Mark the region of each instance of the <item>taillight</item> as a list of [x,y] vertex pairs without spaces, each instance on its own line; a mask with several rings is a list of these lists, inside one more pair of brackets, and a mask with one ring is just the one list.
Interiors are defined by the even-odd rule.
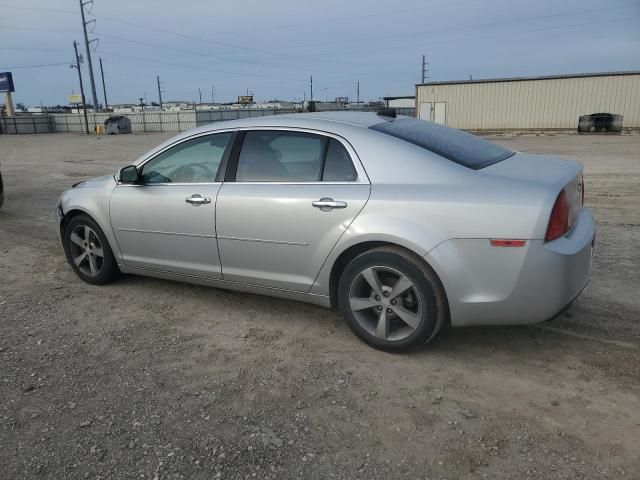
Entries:
[[558,196],[552,210],[545,238],[545,241],[550,241],[558,238],[564,235],[570,229],[569,218],[569,207],[565,191],[563,189]]

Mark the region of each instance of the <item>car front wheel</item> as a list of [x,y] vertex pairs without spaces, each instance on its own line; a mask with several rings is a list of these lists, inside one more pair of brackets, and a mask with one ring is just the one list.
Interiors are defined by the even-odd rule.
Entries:
[[85,214],[80,214],[72,218],[64,228],[63,237],[64,250],[68,261],[75,273],[84,281],[91,284],[105,284],[117,277],[120,273],[116,261],[103,232],[94,220]]
[[353,259],[346,267],[339,281],[338,290],[338,301],[340,309],[348,325],[356,335],[369,345],[375,348],[391,352],[403,352],[420,347],[436,335],[447,315],[445,295],[436,274],[416,256],[400,248],[392,247],[380,247],[366,252]]

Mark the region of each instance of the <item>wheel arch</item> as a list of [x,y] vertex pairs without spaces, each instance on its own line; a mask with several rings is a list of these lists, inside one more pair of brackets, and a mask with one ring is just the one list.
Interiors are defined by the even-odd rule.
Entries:
[[63,214],[63,216],[59,226],[60,236],[64,245],[64,231],[69,221],[76,216],[83,214],[92,219],[100,228],[104,234],[108,242],[109,246],[118,262],[120,258],[120,250],[111,228],[110,224],[106,225],[102,222],[98,215],[94,215],[90,210],[76,205],[68,208]]
[[410,254],[418,262],[429,269],[433,274],[444,297],[443,302],[446,308],[446,318],[449,323],[449,302],[446,290],[440,277],[436,271],[425,259],[422,255],[408,247],[390,241],[374,240],[370,240],[357,243],[350,246],[340,253],[332,264],[329,279],[329,292],[331,308],[336,309],[338,305],[338,298],[337,292],[339,280],[347,265],[356,257],[370,250],[380,247],[394,247]]

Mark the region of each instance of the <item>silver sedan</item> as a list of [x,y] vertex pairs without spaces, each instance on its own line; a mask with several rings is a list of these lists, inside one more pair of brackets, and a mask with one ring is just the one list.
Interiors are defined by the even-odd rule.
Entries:
[[403,351],[423,345],[446,323],[453,325],[528,324],[553,318],[578,296],[588,281],[595,232],[593,217],[583,205],[584,187],[580,162],[514,152],[464,132],[388,112],[378,113],[320,113],[262,117],[208,125],[177,135],[114,174],[85,181],[62,193],[57,209],[61,240],[70,265],[83,281],[102,285],[123,273],[153,276],[305,301],[340,310],[352,331],[371,346],[388,351]]

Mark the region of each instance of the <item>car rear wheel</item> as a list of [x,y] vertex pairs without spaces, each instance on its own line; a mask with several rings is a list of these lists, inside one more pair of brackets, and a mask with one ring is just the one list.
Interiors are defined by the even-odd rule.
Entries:
[[433,338],[444,322],[446,316],[445,297],[439,281],[434,272],[417,257],[402,249],[393,247],[380,247],[366,252],[353,259],[346,267],[339,281],[338,290],[338,301],[340,309],[348,325],[356,335],[369,345],[375,348],[391,352],[403,352],[420,347]]
[[120,273],[116,261],[103,232],[94,220],[83,213],[72,218],[64,228],[63,240],[66,257],[74,272],[84,281],[91,284],[105,284],[117,277]]

